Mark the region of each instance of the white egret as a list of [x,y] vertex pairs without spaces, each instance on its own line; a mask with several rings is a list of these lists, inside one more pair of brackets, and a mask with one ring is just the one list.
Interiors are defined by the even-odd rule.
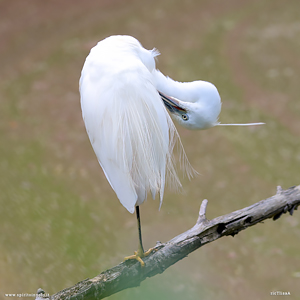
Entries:
[[[145,255],[142,243],[139,208],[146,198],[149,191],[155,199],[156,193],[160,194],[160,206],[162,202],[166,177],[171,178],[175,185],[180,185],[173,163],[172,155],[174,144],[177,138],[184,157],[185,155],[176,129],[166,109],[168,109],[173,118],[182,125],[190,129],[204,129],[218,125],[218,117],[221,110],[221,100],[217,90],[213,84],[202,81],[197,81],[189,83],[180,83],[166,77],[155,68],[155,57],[160,54],[156,49],[146,50],[135,38],[128,36],[111,36],[99,42],[90,52],[83,66],[80,81],[80,87],[82,114],[88,135],[95,153],[108,181],[115,192],[122,205],[132,214],[135,208],[138,222],[139,240],[138,250],[131,258],[138,259],[143,267],[144,263],[141,259]],[[190,167],[186,159],[186,173]],[[251,123],[254,125],[262,123]]]

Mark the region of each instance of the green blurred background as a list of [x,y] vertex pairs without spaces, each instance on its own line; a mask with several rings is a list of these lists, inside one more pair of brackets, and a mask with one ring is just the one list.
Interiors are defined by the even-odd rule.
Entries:
[[[0,0],[0,190],[0,298],[4,298],[4,293],[35,293],[39,287],[52,294],[88,277],[92,277],[122,261],[123,257],[132,253],[137,247],[136,219],[122,207],[104,176],[91,147],[82,121],[78,89],[78,82],[84,61],[90,50],[99,40],[114,34],[126,34],[134,36],[148,49],[155,47],[161,52],[156,65],[162,72],[179,81],[206,80],[212,82],[218,87],[223,103],[220,122],[266,122],[265,126],[246,128],[213,128],[206,131],[193,132],[178,128],[190,162],[200,175],[190,181],[182,177],[183,189],[178,195],[167,189],[161,211],[158,210],[159,201],[148,200],[141,208],[144,244],[147,249],[158,240],[164,242],[194,225],[202,199],[209,199],[207,217],[212,218],[244,207],[275,194],[277,185],[287,188],[299,184],[300,150],[300,83],[300,40],[299,1],[263,0],[258,1],[222,0],[150,1],[142,0],[66,0],[62,1],[18,0],[10,1]],[[173,299],[269,299],[271,291],[290,291],[290,299],[300,299],[300,246],[299,211],[292,217],[285,215],[276,222],[269,220],[245,231],[234,237],[223,238],[202,248],[161,274],[146,280],[137,288],[121,292],[108,299]]]

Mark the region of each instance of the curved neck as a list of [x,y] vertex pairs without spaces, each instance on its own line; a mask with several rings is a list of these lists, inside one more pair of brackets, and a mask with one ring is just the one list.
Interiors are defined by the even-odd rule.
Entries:
[[175,97],[175,98],[179,99],[184,102],[194,102],[196,101],[195,96],[194,98],[195,94],[193,91],[194,87],[192,87],[193,83],[194,82],[181,82],[175,81],[169,77],[164,76],[160,71],[155,69],[153,72],[154,83],[158,91],[159,91],[169,96]]

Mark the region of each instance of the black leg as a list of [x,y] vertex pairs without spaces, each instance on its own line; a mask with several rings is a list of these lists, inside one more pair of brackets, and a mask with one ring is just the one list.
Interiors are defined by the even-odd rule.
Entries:
[[140,246],[139,244],[139,249],[140,249],[142,253],[141,254],[145,253],[144,252],[144,250],[142,242],[141,226],[140,217],[139,206],[136,206],[136,213],[138,226],[139,242]]
[[139,261],[141,265],[142,268],[143,266],[144,268],[145,264],[142,259],[143,257],[148,256],[151,252],[155,250],[154,248],[150,248],[148,251],[144,252],[143,244],[142,243],[141,224],[140,217],[139,206],[136,206],[136,213],[138,229],[139,237],[139,243],[138,250],[134,252],[134,255],[128,256],[124,258],[124,260],[133,259],[135,259]]

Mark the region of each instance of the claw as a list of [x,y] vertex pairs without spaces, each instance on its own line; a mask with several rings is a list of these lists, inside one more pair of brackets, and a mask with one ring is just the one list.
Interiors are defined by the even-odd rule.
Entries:
[[138,251],[136,251],[135,250],[134,255],[131,255],[124,258],[124,261],[131,259],[135,259],[140,262],[141,266],[142,267],[146,266],[145,265],[144,261],[140,258],[144,256],[140,256],[138,253]]
[[142,258],[148,256],[151,252],[155,250],[155,248],[151,248],[145,252],[139,251],[139,250],[134,252],[134,255],[131,255],[124,258],[124,262],[125,260],[134,259],[140,262],[142,268],[143,267],[145,266],[144,260],[143,262]]

